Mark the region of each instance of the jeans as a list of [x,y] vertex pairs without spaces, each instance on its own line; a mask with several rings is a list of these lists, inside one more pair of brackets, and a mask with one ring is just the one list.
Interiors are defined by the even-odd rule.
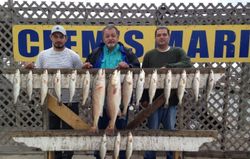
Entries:
[[[151,129],[159,129],[160,123],[162,123],[164,129],[167,130],[173,130],[175,129],[176,119],[176,106],[170,106],[167,108],[161,107],[156,110],[148,119],[148,128]],[[156,159],[156,152],[154,151],[146,151],[144,155],[144,159]],[[173,152],[169,152],[171,151],[167,152],[166,153],[167,159],[173,159]]]
[[[106,126],[107,128],[109,122],[109,118],[106,112],[107,111],[104,107],[103,114],[103,116],[99,118],[98,124],[98,128],[101,129],[106,129]],[[121,118],[117,117],[116,121],[115,125],[116,123],[116,128],[119,130],[125,129],[127,125],[128,119],[128,112],[125,118]],[[120,151],[119,154],[119,159],[126,159],[126,152],[124,151]],[[100,159],[99,152],[100,151],[96,151],[95,150],[94,155],[97,158],[95,159]]]
[[[50,112],[49,113],[49,129],[51,130],[68,129],[72,129],[72,127],[68,125],[68,124],[63,121],[57,116],[54,113]],[[54,155],[55,157],[55,159],[72,159],[73,153],[73,151],[55,151]],[[79,112],[78,103],[71,103],[71,105],[70,107],[68,103],[64,103],[64,105],[68,106],[75,114],[79,114]]]

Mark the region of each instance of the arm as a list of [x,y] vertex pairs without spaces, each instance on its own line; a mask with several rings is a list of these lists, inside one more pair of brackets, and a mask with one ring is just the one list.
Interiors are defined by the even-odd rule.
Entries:
[[73,57],[73,64],[74,68],[82,68],[83,66],[83,64],[81,60],[79,55],[76,53],[75,53]]
[[142,66],[142,68],[149,68],[149,54],[146,53],[144,56]]
[[130,49],[127,55],[128,63],[129,67],[132,68],[139,68],[140,67],[140,63],[138,59],[135,54],[130,50],[132,49]]
[[38,68],[43,68],[43,61],[42,63],[43,59],[42,53],[39,53],[35,63],[35,66],[33,67]]

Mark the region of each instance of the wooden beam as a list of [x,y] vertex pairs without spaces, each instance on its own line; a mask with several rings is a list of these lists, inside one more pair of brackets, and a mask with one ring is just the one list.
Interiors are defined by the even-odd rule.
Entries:
[[85,130],[90,128],[91,127],[76,114],[73,112],[66,106],[64,104],[60,105],[58,103],[57,99],[55,97],[48,93],[47,97],[47,101],[48,109],[52,112],[54,113],[74,129],[78,129],[83,130],[81,129]]
[[163,105],[165,101],[164,96],[163,94],[160,96],[155,100],[154,100],[152,105],[150,106],[147,105],[145,109],[141,111],[135,116],[134,120],[133,120],[127,125],[126,129],[134,129],[139,126],[139,124],[143,122],[147,118],[155,111],[161,106]]
[[[17,132],[12,135],[14,140],[17,142],[23,143],[30,147],[34,147],[39,148],[44,151],[89,151],[98,150],[104,132],[100,132],[99,134],[94,134],[86,131],[74,130],[58,130],[56,131],[29,131]],[[218,134],[217,131],[174,131],[152,130],[136,130],[132,131],[133,137],[133,151],[143,151],[147,150],[160,151],[199,151],[199,147],[203,144],[207,142],[211,142],[215,140]],[[121,151],[126,149],[128,131],[120,131],[121,137]],[[107,136],[107,150],[114,150],[114,142],[117,135]]]

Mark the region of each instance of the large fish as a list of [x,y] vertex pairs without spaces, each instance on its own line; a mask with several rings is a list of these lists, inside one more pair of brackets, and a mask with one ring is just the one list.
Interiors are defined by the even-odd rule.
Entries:
[[121,115],[124,116],[126,116],[127,112],[128,106],[131,100],[133,89],[133,72],[129,71],[128,71],[125,77],[123,82],[122,93],[122,98],[123,110]]
[[103,159],[105,158],[107,150],[107,145],[106,147],[107,141],[107,139],[106,134],[104,134],[101,141],[100,148],[100,153],[99,151],[100,155],[100,158]]
[[158,79],[157,70],[154,70],[152,75],[151,75],[149,87],[149,104],[151,105],[153,101],[154,95],[155,97],[155,91],[156,93]]
[[90,82],[91,78],[90,80],[90,75],[89,71],[85,71],[87,72],[84,74],[82,85],[83,83],[82,90],[82,105],[86,105],[85,104],[88,98],[90,89]]
[[41,76],[41,105],[43,105],[46,97],[47,96],[48,88],[48,71],[46,70],[44,70],[43,74]]
[[136,90],[136,106],[139,106],[139,103],[143,93],[145,80],[145,73],[143,69],[140,71],[140,73],[137,81]]
[[192,88],[194,93],[195,98],[195,102],[198,102],[199,92],[200,78],[200,70],[196,70],[193,80],[192,84]]
[[106,133],[111,134],[115,133],[114,132],[115,126],[115,122],[120,111],[121,97],[121,86],[120,75],[120,71],[115,70],[112,74],[111,78],[109,80],[107,91],[107,113],[109,117],[110,118],[109,123],[106,129]]
[[121,137],[119,131],[118,133],[115,140],[114,145],[114,150],[113,159],[118,159],[120,149]]
[[169,103],[169,98],[171,93],[172,81],[172,71],[170,70],[168,70],[168,73],[166,75],[164,85],[164,90],[165,102],[165,106],[163,107],[168,107]]
[[20,93],[21,82],[20,73],[19,69],[16,69],[13,80],[13,92],[14,104],[16,104],[18,97]]
[[106,82],[105,70],[99,69],[97,74],[96,75],[94,79],[92,93],[92,108],[93,124],[91,128],[91,131],[96,132],[98,131],[98,125],[99,117],[102,116],[103,112],[103,107],[105,98],[105,94]]
[[178,92],[179,105],[182,105],[182,99],[184,95],[186,85],[187,77],[186,72],[184,69],[180,77],[178,87],[177,94]]
[[69,84],[69,94],[70,98],[69,99],[69,103],[71,103],[73,99],[75,93],[76,85],[77,74],[77,70],[73,70],[70,77]]
[[208,101],[209,98],[212,90],[214,86],[214,74],[213,70],[210,70],[209,76],[207,82],[207,86],[206,90],[207,88],[206,93],[207,91],[206,96],[206,100]]
[[33,85],[33,77],[32,72],[30,69],[29,72],[27,76],[27,81],[26,85],[28,97],[29,97],[29,101],[31,101],[32,97]]
[[126,159],[130,159],[132,155],[133,149],[133,137],[131,132],[130,131],[127,138],[126,153]]
[[54,80],[54,88],[59,104],[61,101],[61,74],[60,70],[57,70]]

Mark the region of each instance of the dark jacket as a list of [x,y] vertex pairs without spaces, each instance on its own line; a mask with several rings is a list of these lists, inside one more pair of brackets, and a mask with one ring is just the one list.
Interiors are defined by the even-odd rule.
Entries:
[[[119,51],[121,52],[123,61],[127,63],[131,68],[139,68],[140,66],[140,64],[136,56],[132,51],[132,49],[125,48],[123,44],[119,42],[117,43],[120,45],[120,49]],[[88,57],[86,61],[86,62],[90,62],[93,66],[93,68],[100,68],[101,66],[101,62],[104,56],[103,47],[106,45],[103,43],[101,43],[98,48],[94,49],[92,52]]]

